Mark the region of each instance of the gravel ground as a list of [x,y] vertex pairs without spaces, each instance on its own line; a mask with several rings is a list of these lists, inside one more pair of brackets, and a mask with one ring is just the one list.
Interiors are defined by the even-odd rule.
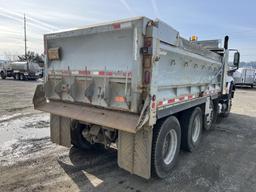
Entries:
[[218,123],[215,129],[209,132],[205,132],[200,146],[195,152],[191,153],[181,152],[178,164],[169,178],[163,180],[157,179],[144,180],[117,167],[117,155],[116,151],[112,149],[99,151],[80,151],[74,148],[68,149],[51,143],[49,136],[49,115],[44,113],[33,110],[32,103],[32,98],[34,90],[38,82],[22,82],[10,80],[0,80],[0,182],[0,191],[113,191],[131,192],[158,191],[188,191],[193,192],[208,191],[212,192],[223,191],[235,191],[252,192],[256,191],[256,90],[250,89],[238,89],[235,96],[231,115],[227,118]]

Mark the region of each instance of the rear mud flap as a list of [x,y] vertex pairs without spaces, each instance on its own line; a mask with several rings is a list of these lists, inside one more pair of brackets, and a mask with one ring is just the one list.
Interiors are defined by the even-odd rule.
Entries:
[[143,127],[143,128],[139,130],[136,134],[128,133],[123,131],[119,131],[118,140],[118,166],[128,171],[133,174],[135,174],[144,178],[149,179],[151,176],[151,156],[152,134],[152,129],[148,127]]
[[71,145],[71,141],[70,128],[71,120],[70,118],[66,118],[64,117],[58,116],[51,114],[50,117],[50,132],[51,140],[52,142],[66,147],[70,147]]

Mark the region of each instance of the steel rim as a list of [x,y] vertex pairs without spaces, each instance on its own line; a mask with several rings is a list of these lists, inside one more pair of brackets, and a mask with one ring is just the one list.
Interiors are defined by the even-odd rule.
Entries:
[[173,160],[175,156],[177,148],[178,143],[177,134],[175,130],[173,129],[169,131],[166,135],[164,140],[163,149],[162,153],[164,162],[167,165],[169,165]]
[[201,124],[200,117],[198,116],[196,116],[195,120],[194,118],[192,133],[192,140],[195,144],[196,143],[200,135]]

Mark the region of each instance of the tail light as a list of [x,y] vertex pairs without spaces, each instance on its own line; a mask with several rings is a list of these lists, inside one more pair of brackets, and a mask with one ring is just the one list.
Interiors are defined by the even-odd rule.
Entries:
[[151,79],[151,72],[149,71],[145,71],[144,74],[144,82],[145,84],[149,84]]
[[152,45],[152,39],[150,36],[149,38],[145,38],[144,41],[144,47],[151,47]]
[[116,96],[114,100],[116,101],[114,102],[119,102],[120,103],[125,102],[125,97],[121,96]]

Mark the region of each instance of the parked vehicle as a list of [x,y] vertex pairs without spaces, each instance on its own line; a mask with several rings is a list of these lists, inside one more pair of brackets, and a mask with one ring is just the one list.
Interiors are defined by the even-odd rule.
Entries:
[[117,143],[118,159],[118,165],[129,172],[148,179],[153,175],[163,178],[170,174],[178,159],[180,148],[189,151],[193,151],[199,146],[203,128],[207,130],[211,129],[216,119],[217,115],[228,116],[234,94],[234,85],[233,78],[227,75],[229,68],[228,55],[230,51],[235,51],[233,67],[238,68],[240,55],[237,50],[228,50],[228,37],[225,37],[224,48],[219,47],[219,40],[197,41],[194,37],[189,41],[182,38],[176,30],[159,20],[154,21],[144,17],[130,19],[107,23],[74,30],[48,34],[44,36],[47,54],[44,84],[37,87],[33,100],[35,109],[51,113],[50,123],[51,135],[51,140],[59,145],[68,146],[72,145],[84,149],[92,148],[96,150],[101,144],[107,147],[114,143]]
[[250,86],[252,89],[254,85],[256,69],[252,68],[240,68],[233,74],[235,85],[242,86]]
[[36,80],[42,76],[42,70],[37,63],[29,62],[11,62],[4,64],[0,70],[0,74],[2,79],[6,79],[6,77],[12,77],[17,80]]

